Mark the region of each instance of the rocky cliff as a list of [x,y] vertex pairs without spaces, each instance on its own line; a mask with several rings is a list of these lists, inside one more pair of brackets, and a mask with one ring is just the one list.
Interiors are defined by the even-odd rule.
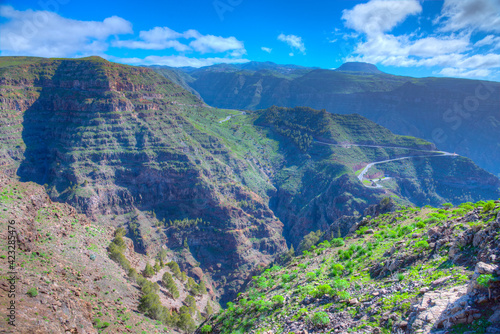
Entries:
[[[240,183],[240,176],[234,171],[248,166],[247,162],[234,156],[219,139],[197,128],[186,118],[186,114],[205,107],[196,97],[149,69],[118,65],[99,58],[92,57],[79,60],[25,60],[13,66],[4,66],[1,71],[2,168],[12,175],[17,175],[24,181],[33,181],[46,186],[48,192],[53,199],[70,203],[89,216],[103,220],[107,224],[124,224],[129,227],[135,212],[154,212],[154,217],[139,214],[140,227],[135,235],[136,248],[154,256],[163,242],[174,243],[163,230],[156,232],[155,224],[167,225],[169,220],[202,218],[208,225],[201,231],[185,237],[203,269],[217,267],[216,279],[242,282],[247,276],[247,269],[269,263],[275,254],[285,251],[286,247],[282,234],[282,224],[268,207],[264,199],[252,195],[253,191]],[[244,199],[254,202],[257,209],[251,212],[236,203]],[[222,294],[229,285],[219,287]],[[114,215],[118,216],[116,220],[108,219]],[[10,59],[2,59],[9,65]]]

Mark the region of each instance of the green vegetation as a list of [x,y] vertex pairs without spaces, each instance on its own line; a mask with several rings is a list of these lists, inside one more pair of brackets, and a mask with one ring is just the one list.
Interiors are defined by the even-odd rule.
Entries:
[[[290,318],[294,321],[303,322],[308,330],[330,329],[330,315],[346,311],[353,318],[362,319],[358,329],[371,330],[376,327],[383,333],[388,333],[394,323],[408,320],[412,305],[420,303],[423,294],[419,291],[423,287],[433,287],[434,282],[442,278],[448,278],[435,289],[449,290],[454,286],[462,286],[468,283],[473,274],[469,267],[454,264],[448,256],[449,244],[442,243],[440,247],[436,247],[436,241],[429,236],[431,230],[451,229],[450,240],[458,240],[462,233],[471,228],[462,224],[454,224],[453,219],[460,219],[478,207],[484,208],[484,203],[475,204],[466,203],[455,207],[451,206],[442,209],[401,207],[394,212],[367,218],[359,228],[363,233],[355,233],[345,238],[335,238],[324,240],[322,233],[312,232],[303,240],[302,247],[308,245],[310,249],[304,249],[303,254],[292,258],[284,267],[274,265],[253,278],[246,291],[240,295],[237,302],[231,303],[208,324],[217,327],[221,333],[254,332],[260,333],[270,330],[277,332],[285,328],[279,325],[284,317]],[[495,207],[485,212],[481,208],[481,224],[474,225],[475,230],[485,228],[494,222],[491,218],[499,205],[495,203]],[[492,275],[482,275],[477,278],[477,283],[486,288],[490,288],[491,281],[497,279]],[[460,249],[469,258],[475,258],[479,251],[477,247],[466,245]],[[384,318],[384,314],[391,314],[392,318]],[[400,261],[396,267],[391,265],[396,261]],[[475,321],[477,329],[480,322]],[[370,313],[370,317],[361,315]],[[391,289],[396,284],[396,289]]]
[[179,293],[176,285],[173,279],[171,274],[167,272],[165,272],[162,277],[162,282],[167,289],[170,293],[174,299],[177,299],[179,297]]
[[30,287],[32,288],[28,289],[27,294],[28,295],[31,297],[36,297],[38,294],[38,289],[35,287]]

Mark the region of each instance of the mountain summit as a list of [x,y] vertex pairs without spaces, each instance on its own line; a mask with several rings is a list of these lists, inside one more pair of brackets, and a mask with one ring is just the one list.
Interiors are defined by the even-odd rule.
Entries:
[[377,74],[384,73],[378,69],[375,65],[369,63],[359,62],[348,62],[343,64],[338,68],[337,67],[336,71],[351,72],[356,72],[373,73]]

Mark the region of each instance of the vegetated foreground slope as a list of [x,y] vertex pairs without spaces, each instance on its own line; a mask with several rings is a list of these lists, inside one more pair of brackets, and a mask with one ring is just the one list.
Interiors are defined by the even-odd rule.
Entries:
[[[15,303],[14,327],[9,325],[5,319],[7,313],[2,310],[1,333],[98,333],[100,328],[110,333],[128,333],[155,332],[156,324],[137,312],[139,300],[139,292],[130,282],[123,278],[122,269],[108,257],[106,249],[112,234],[111,229],[93,223],[84,215],[77,213],[75,209],[67,204],[55,203],[50,200],[43,187],[32,183],[16,182],[0,173],[0,247],[2,254],[0,254],[0,305],[5,311],[10,305],[12,299]],[[14,247],[15,258],[6,257],[9,244]],[[14,238],[8,239],[8,231],[15,231]],[[16,272],[16,280],[12,281],[10,272]],[[16,242],[8,244],[8,240]]]
[[330,70],[306,68],[297,76],[286,76],[269,69],[265,71],[256,66],[252,69],[224,70],[208,67],[188,72],[192,78],[190,84],[209,105],[225,108],[250,109],[255,110],[269,107],[273,105],[288,107],[305,106],[340,114],[358,113],[399,134],[409,135],[426,139],[438,145],[441,149],[469,157],[482,167],[497,175],[500,174],[500,169],[496,162],[500,160],[498,146],[500,139],[498,111],[500,107],[500,83],[474,80],[447,78],[414,78],[391,75],[380,72],[373,65],[349,63],[334,71]]
[[314,245],[300,256],[293,257],[286,266],[275,265],[254,278],[244,293],[222,311],[200,327],[197,333],[443,333],[500,333],[500,201],[466,203],[454,208],[451,204],[444,209],[402,207],[395,212],[372,217],[368,216],[359,221],[345,239],[324,237],[321,243]]
[[[249,113],[207,107],[195,96],[149,69],[114,64],[96,57],[80,59],[35,59],[4,57],[0,60],[1,104],[0,160],[2,170],[7,174],[43,184],[52,199],[69,203],[105,226],[124,227],[125,237],[133,241],[134,250],[152,259],[166,257],[175,260],[199,285],[203,281],[224,303],[232,299],[253,273],[287,251],[286,242],[297,247],[305,235],[312,231],[330,229],[344,236],[353,223],[340,218],[358,214],[387,195],[397,197],[400,202],[438,205],[445,202],[457,203],[499,197],[499,180],[462,157],[420,157],[371,168],[369,178],[378,178],[388,172],[392,179],[383,182],[383,189],[369,189],[359,182],[355,174],[368,163],[403,156],[421,156],[434,147],[428,142],[410,137],[398,136],[359,115],[336,115],[307,108],[275,108]],[[145,270],[146,260],[133,266],[138,271]],[[367,144],[378,147],[356,146],[349,144]]]
[[[0,172],[0,209],[2,220],[0,224],[2,228],[0,246],[3,253],[0,257],[0,288],[7,293],[1,294],[0,304],[5,310],[11,304],[11,300],[15,302],[14,327],[2,320],[0,329],[11,333],[176,333],[180,330],[192,331],[203,320],[219,308],[216,295],[212,289],[206,290],[205,278],[198,284],[179,269],[172,256],[165,248],[153,262],[149,257],[135,252],[132,240],[121,235],[124,230],[96,224],[67,204],[52,202],[43,187],[30,182],[17,182]],[[14,250],[15,257],[7,257],[7,246],[12,246]],[[11,280],[11,272],[16,272],[16,281]],[[8,239],[7,233],[14,237]]]

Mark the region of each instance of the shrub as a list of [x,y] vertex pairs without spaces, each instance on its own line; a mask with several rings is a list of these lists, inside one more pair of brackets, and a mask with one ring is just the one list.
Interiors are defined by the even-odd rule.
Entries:
[[338,279],[334,281],[333,284],[332,288],[335,290],[347,290],[345,289],[349,288],[349,282],[343,279]]
[[210,325],[206,325],[201,328],[201,333],[206,334],[211,333],[212,331],[212,326]]
[[495,205],[494,201],[488,201],[488,202],[484,204],[482,211],[483,212],[487,212],[493,210],[495,207]]
[[316,279],[316,274],[313,272],[308,272],[305,277],[306,277],[307,281],[311,281]]
[[421,241],[417,241],[413,246],[413,247],[419,249],[417,250],[422,250],[430,248],[428,242],[424,240],[419,240]]
[[272,300],[275,304],[282,305],[284,301],[284,297],[280,295],[276,295],[272,297]]
[[38,291],[36,287],[34,287],[30,288],[27,292],[27,296],[28,295],[31,297],[36,297],[38,295]]
[[324,326],[330,323],[330,320],[327,313],[322,311],[318,312],[316,312],[311,319],[312,324],[315,326]]
[[338,297],[342,300],[349,300],[351,297],[349,293],[350,292],[344,291],[339,291],[336,293]]
[[339,263],[336,263],[331,266],[332,275],[335,276],[341,276],[343,272],[345,269],[343,265]]
[[331,243],[332,247],[341,247],[345,245],[343,244],[345,244],[343,239],[341,238],[336,238],[332,239]]
[[315,290],[313,290],[311,294],[316,298],[320,298],[327,294],[330,294],[330,296],[333,292],[333,290],[330,285],[326,284],[321,284],[323,285],[319,285]]
[[476,279],[478,284],[483,287],[486,288],[490,287],[489,286],[489,282],[493,279],[493,276],[490,274],[485,274],[481,275]]

